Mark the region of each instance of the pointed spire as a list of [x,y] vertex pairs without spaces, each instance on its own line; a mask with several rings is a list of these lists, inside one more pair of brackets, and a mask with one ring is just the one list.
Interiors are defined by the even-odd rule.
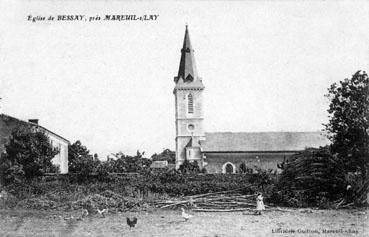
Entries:
[[191,44],[187,25],[186,23],[186,27],[184,39],[183,46],[181,50],[181,57],[178,74],[178,79],[181,78],[186,82],[197,80],[198,75],[197,74],[197,70],[194,55],[194,51]]

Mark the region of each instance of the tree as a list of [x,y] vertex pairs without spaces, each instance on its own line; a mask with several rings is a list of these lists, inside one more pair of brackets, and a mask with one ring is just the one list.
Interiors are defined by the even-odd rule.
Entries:
[[90,154],[90,152],[78,139],[76,142],[69,146],[68,151],[68,161],[69,171],[73,173],[78,173],[82,175],[87,176],[91,173],[96,172],[98,166],[100,162],[98,159],[94,159],[94,156]]
[[151,160],[144,157],[143,158],[144,152],[139,152],[138,150],[135,156],[124,155],[122,152],[119,152],[114,155],[118,159],[114,159],[108,158],[107,162],[103,162],[105,166],[109,171],[110,172],[114,173],[135,172],[139,172],[146,171],[150,166],[152,162]]
[[195,161],[191,162],[186,159],[179,167],[178,170],[183,174],[195,174],[200,173],[200,168],[197,161]]
[[108,180],[109,165],[110,165],[109,161],[105,162],[101,162],[98,158],[98,154],[91,155],[89,150],[78,140],[76,142],[69,146],[69,155],[68,153],[69,161],[69,171],[76,174],[75,176],[79,182],[84,182],[90,180],[89,178],[97,177],[97,180],[103,181]]
[[151,156],[151,159],[154,161],[168,161],[169,164],[175,164],[175,152],[170,150],[171,149],[164,149],[162,153],[156,154],[156,153]]
[[68,151],[68,162],[69,172],[77,172],[81,171],[82,167],[81,166],[83,163],[83,161],[89,161],[89,160],[93,161],[93,157],[89,154],[89,150],[84,146],[82,144],[78,139],[77,141],[70,145],[69,144]]
[[337,83],[332,84],[328,91],[329,93],[326,95],[331,101],[328,111],[329,115],[329,123],[325,125],[326,130],[329,138],[332,141],[331,150],[337,157],[343,161],[345,170],[347,172],[359,172],[365,181],[368,174],[369,160],[369,80],[368,75],[364,72],[358,71],[353,75],[351,79],[346,79]]
[[19,176],[23,171],[26,179],[30,179],[36,176],[38,176],[56,169],[52,162],[52,160],[56,154],[58,154],[58,149],[52,147],[48,137],[43,131],[27,126],[16,128],[13,132],[12,132],[8,142],[5,146],[6,153],[2,155],[2,160],[5,162],[2,167],[4,173],[11,176],[15,175]]

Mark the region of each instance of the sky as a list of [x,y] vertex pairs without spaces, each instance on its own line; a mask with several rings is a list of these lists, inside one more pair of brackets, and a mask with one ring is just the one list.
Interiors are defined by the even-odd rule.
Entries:
[[[369,2],[328,1],[152,1],[20,1],[0,0],[0,112],[22,119],[38,118],[40,124],[73,142],[79,140],[100,157],[121,151],[126,154],[134,154],[136,150],[145,151],[147,157],[166,148],[174,149],[175,139],[173,79],[177,74],[186,23],[187,23],[199,73],[205,86],[204,97],[205,128],[207,132],[320,131],[327,120],[329,100],[324,96],[331,84],[350,77],[358,70],[367,70],[369,65]],[[94,21],[28,21],[28,16],[75,15],[90,17],[111,14],[159,15],[156,21]]]

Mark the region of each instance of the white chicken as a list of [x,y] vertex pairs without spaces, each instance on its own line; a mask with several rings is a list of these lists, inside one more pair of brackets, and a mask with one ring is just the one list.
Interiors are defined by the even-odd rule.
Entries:
[[182,212],[182,216],[185,220],[186,221],[193,217],[193,216],[185,212],[184,208],[181,208]]
[[108,209],[102,209],[104,210],[97,209],[98,214],[103,217],[105,218],[105,214],[109,213],[108,212]]

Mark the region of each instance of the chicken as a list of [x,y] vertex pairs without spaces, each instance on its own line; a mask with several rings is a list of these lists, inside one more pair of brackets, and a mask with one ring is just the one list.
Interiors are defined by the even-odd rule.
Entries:
[[69,217],[64,217],[65,222],[66,221],[69,221],[74,220],[74,216],[72,215]]
[[193,216],[187,213],[186,214],[184,208],[181,208],[182,212],[182,216],[185,220],[186,221],[193,217]]
[[81,218],[87,217],[89,214],[88,210],[86,209],[82,209]]
[[190,197],[189,204],[192,208],[194,205],[194,201],[192,197]]
[[103,217],[105,218],[105,212],[107,214],[108,213],[108,209],[105,209],[101,210],[97,209],[98,214]]
[[127,217],[127,223],[131,230],[132,227],[136,227],[135,226],[137,223],[137,219],[135,216],[131,221],[130,218]]

